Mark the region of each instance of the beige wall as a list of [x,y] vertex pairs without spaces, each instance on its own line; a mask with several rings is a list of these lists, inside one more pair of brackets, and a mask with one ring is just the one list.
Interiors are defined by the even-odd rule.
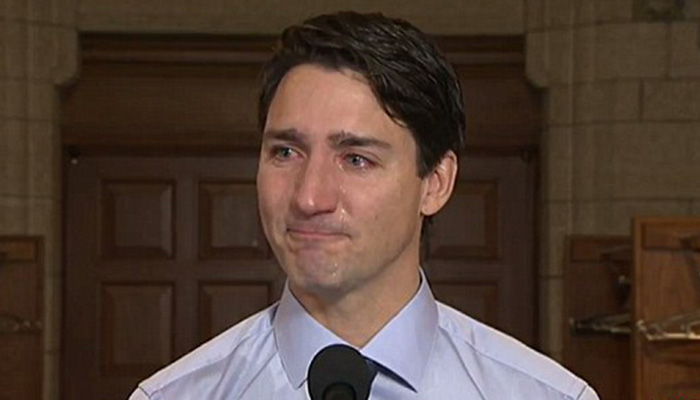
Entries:
[[558,358],[561,354],[561,269],[563,237],[569,233],[627,233],[632,215],[700,215],[700,48],[699,41],[700,0],[670,1],[646,0],[375,0],[336,1],[306,0],[302,2],[237,0],[4,0],[0,5],[0,234],[40,234],[47,240],[46,302],[46,399],[57,398],[60,301],[61,158],[57,114],[56,87],[77,76],[76,31],[94,31],[272,33],[311,14],[344,8],[362,11],[381,11],[413,21],[427,32],[438,34],[525,34],[527,38],[527,71],[533,83],[545,90],[548,114],[543,136],[541,283],[541,328],[544,350]]
[[60,248],[61,188],[59,133],[56,127],[57,106],[56,85],[67,81],[75,72],[76,49],[75,44],[75,4],[70,0],[3,0],[0,4],[0,234],[20,235],[25,234],[44,236],[46,251],[45,291],[45,338],[44,342],[45,362],[45,398],[55,398],[58,372],[60,300],[61,280]]
[[540,279],[541,287],[541,333],[547,352],[559,357],[562,350],[561,316],[563,241],[565,234],[629,234],[632,216],[700,215],[700,36],[698,30],[700,18],[700,1],[611,0],[527,0],[526,17],[528,74],[535,84],[546,89],[548,117],[543,136],[542,234]]

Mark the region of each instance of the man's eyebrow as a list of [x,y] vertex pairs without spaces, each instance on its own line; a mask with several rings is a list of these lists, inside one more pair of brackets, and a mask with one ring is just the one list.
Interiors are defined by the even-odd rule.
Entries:
[[329,137],[332,147],[377,147],[385,149],[388,149],[392,147],[389,143],[372,137],[362,136],[351,132],[343,131]]
[[304,134],[293,128],[289,129],[274,130],[268,130],[263,133],[263,138],[281,141],[294,142],[302,142]]

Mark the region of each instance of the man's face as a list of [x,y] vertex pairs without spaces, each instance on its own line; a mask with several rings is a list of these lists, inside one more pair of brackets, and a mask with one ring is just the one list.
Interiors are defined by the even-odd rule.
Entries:
[[264,231],[277,258],[288,277],[292,289],[297,295],[304,294],[325,298],[340,296],[380,282],[390,282],[392,274],[406,273],[406,269],[417,268],[422,213],[421,206],[425,191],[424,181],[417,176],[416,145],[409,131],[395,122],[385,113],[361,75],[347,70],[338,71],[311,65],[301,65],[288,72],[281,82],[270,105],[264,130],[257,180],[259,206]]

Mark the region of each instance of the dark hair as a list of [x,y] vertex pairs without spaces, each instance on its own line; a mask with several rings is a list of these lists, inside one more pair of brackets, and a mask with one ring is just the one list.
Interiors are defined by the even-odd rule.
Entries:
[[335,14],[318,16],[284,30],[273,58],[264,66],[262,73],[262,89],[259,100],[258,122],[261,130],[265,127],[268,110],[279,84],[287,72],[298,65],[313,64],[337,70],[347,68],[362,74],[387,114],[411,131],[418,148],[417,163],[419,176],[423,177],[433,170],[448,150],[453,150],[458,156],[464,144],[465,118],[460,85],[453,69],[428,37],[408,22],[386,17],[381,14],[361,14],[353,12],[340,12]]

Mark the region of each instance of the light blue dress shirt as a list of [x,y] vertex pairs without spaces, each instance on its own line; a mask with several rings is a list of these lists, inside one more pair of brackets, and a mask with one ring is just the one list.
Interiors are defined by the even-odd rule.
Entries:
[[[452,400],[598,400],[597,395],[587,384],[550,359],[528,348],[519,342],[435,300],[425,278],[416,295],[360,352],[376,364],[379,371],[372,385],[370,400]],[[306,382],[308,368],[314,355],[327,345],[345,342],[314,320],[287,288],[278,303],[236,325],[141,383],[129,400],[296,400],[309,399]]]

